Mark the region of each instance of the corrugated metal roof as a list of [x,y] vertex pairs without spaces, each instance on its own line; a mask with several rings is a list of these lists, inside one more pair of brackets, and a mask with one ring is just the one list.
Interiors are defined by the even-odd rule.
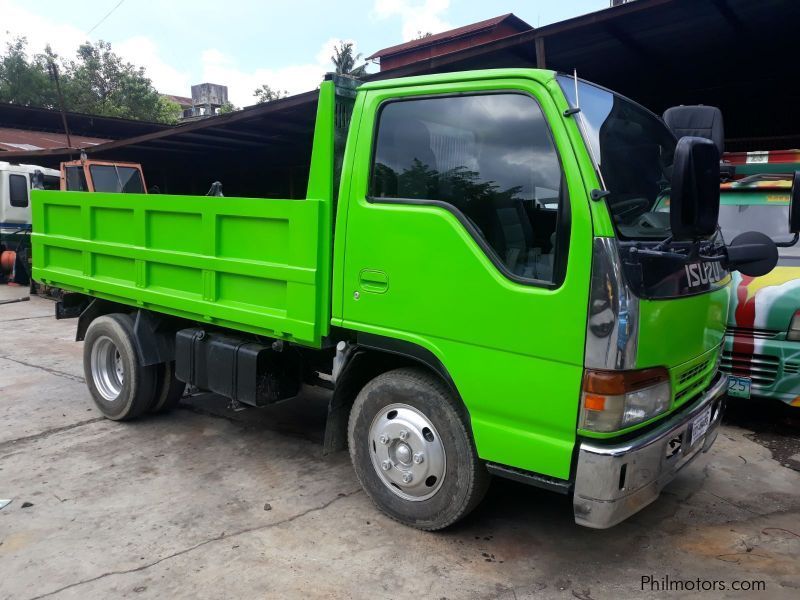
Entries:
[[521,31],[527,29],[532,29],[532,27],[517,17],[512,13],[507,13],[496,17],[426,37],[413,40],[400,44],[382,49],[367,57],[367,60],[400,53],[424,47],[478,32],[483,30],[492,28],[507,20],[513,20],[519,27]]
[[[113,117],[108,117],[72,112],[66,112],[69,129],[73,137],[82,136],[90,138],[111,139],[117,139],[126,138],[171,128],[172,125]],[[38,132],[51,132],[57,134],[62,134],[64,130],[62,115],[60,111],[34,107],[0,103],[0,128]]]
[[[66,147],[67,143],[65,134],[47,132],[31,131],[9,128],[0,128],[0,151],[31,151]],[[71,135],[70,139],[73,147],[80,148],[102,144],[109,141],[108,139]]]
[[[111,157],[116,160],[129,159],[118,152],[131,152],[135,162],[142,162],[140,157],[149,152],[192,157],[205,156],[236,151],[258,152],[278,143],[284,147],[298,140],[312,137],[314,128],[313,116],[319,92],[315,90],[245,108],[240,110],[195,121],[186,122],[179,125],[119,140],[102,140],[85,149],[89,158],[102,158]],[[1,153],[3,160],[41,164],[45,166],[54,165],[74,153],[63,147],[67,144],[62,138],[59,144],[41,150],[15,149],[7,154]],[[49,135],[36,132],[24,132],[34,135]]]

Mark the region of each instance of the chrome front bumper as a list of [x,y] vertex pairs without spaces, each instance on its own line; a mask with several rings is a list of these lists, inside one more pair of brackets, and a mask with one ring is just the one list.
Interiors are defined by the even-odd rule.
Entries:
[[[575,522],[584,526],[601,529],[612,527],[640,510],[655,500],[664,486],[672,480],[678,472],[701,453],[708,450],[716,438],[724,407],[723,397],[727,386],[727,377],[718,373],[713,384],[689,407],[638,437],[623,442],[604,444],[599,440],[584,440],[579,447],[573,502]],[[704,435],[690,446],[692,422],[710,406],[711,410],[710,424]]]

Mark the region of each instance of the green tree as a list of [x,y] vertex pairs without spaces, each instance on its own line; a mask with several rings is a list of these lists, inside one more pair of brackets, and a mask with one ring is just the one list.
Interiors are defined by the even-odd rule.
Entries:
[[264,84],[255,90],[253,94],[256,98],[258,104],[277,100],[289,96],[288,91],[284,90],[274,89],[267,84]]
[[159,94],[155,112],[154,112],[152,117],[144,120],[149,120],[160,123],[173,124],[177,123],[182,114],[182,109],[179,104]]
[[80,46],[75,59],[68,61],[61,60],[48,46],[43,53],[28,58],[26,38],[22,37],[8,43],[5,51],[0,57],[0,102],[6,102],[53,109],[59,107],[55,85],[49,74],[49,64],[57,65],[66,110],[98,115],[172,123],[176,122],[180,114],[180,107],[175,103],[161,96],[154,88],[144,69],[125,62],[112,51],[110,44],[100,41],[95,44],[87,43]]
[[358,78],[366,76],[366,63],[356,66],[356,63],[361,60],[362,54],[354,54],[354,46],[352,42],[341,41],[334,48],[334,54],[331,58],[337,74],[343,74]]
[[114,53],[109,43],[102,41],[92,44],[88,42],[81,45],[77,51],[76,58],[67,64],[63,85],[65,101],[70,110],[98,115],[134,119],[167,122],[176,122],[180,109],[177,104],[161,96],[153,86],[144,69],[124,61]]
[[56,95],[48,74],[45,55],[40,55],[29,61],[27,55],[27,40],[24,36],[7,42],[6,51],[0,58],[0,102],[18,104],[26,106],[40,106],[48,108],[54,108],[56,104]]
[[226,114],[234,112],[240,110],[240,108],[236,106],[229,101],[220,106],[218,110],[218,114]]

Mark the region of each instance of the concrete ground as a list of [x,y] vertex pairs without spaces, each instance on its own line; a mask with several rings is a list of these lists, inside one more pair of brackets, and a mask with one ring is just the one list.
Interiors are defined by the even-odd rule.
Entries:
[[[54,321],[52,301],[37,299],[0,305],[0,498],[13,499],[0,513],[0,598],[349,598],[545,598],[732,597],[796,598],[800,592],[800,453],[797,441],[798,418],[779,411],[768,418],[756,403],[737,408],[712,450],[679,476],[656,503],[614,529],[596,532],[573,525],[569,499],[507,481],[495,480],[484,503],[467,520],[442,533],[424,533],[402,526],[381,515],[360,490],[345,453],[325,458],[320,454],[326,399],[318,394],[262,410],[228,411],[223,400],[208,394],[187,398],[175,412],[124,425],[103,419],[93,407],[83,382],[80,344],[73,342],[75,321]],[[641,578],[721,582],[729,591],[653,594]],[[766,592],[730,592],[732,584],[763,580]],[[0,287],[0,302],[25,294],[25,289]]]

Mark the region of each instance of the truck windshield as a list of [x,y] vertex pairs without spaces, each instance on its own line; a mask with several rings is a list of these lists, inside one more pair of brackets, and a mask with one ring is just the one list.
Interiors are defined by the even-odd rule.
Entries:
[[664,238],[670,235],[668,202],[663,201],[668,197],[676,139],[660,118],[643,107],[626,98],[578,79],[577,91],[574,77],[560,75],[558,81],[571,107],[581,109],[576,115],[605,190],[610,191],[607,202],[620,237],[638,239]]
[[144,187],[141,175],[138,169],[123,166],[113,165],[90,165],[90,171],[95,192],[129,193],[144,193]]
[[[760,202],[737,201],[733,204],[723,196],[719,213],[719,223],[724,240],[728,243],[741,233],[748,231],[758,231],[767,235],[776,241],[786,241],[791,238],[788,232],[789,212],[789,204],[767,204]],[[789,262],[793,264],[800,263],[800,245],[796,244],[789,247],[779,247],[779,261],[784,263]]]

